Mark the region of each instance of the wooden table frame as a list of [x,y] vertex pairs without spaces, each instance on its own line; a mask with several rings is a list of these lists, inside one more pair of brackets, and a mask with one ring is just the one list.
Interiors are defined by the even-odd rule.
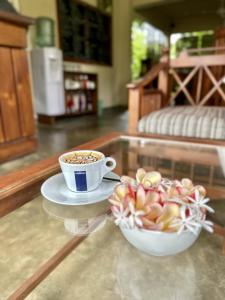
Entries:
[[[58,159],[59,153],[47,159],[42,160],[24,168],[13,172],[7,175],[1,176],[0,187],[0,218],[20,207],[35,198],[39,193],[41,184],[50,176],[57,173],[59,170]],[[73,251],[88,235],[88,232],[87,235],[79,236],[74,237],[36,271],[31,277],[26,280],[22,284],[8,299],[14,300],[17,299],[23,299],[57,267],[63,259]],[[121,137],[133,137],[151,139],[171,140],[171,137],[167,136],[148,135],[142,134],[131,135],[126,133],[118,132],[113,132],[74,148],[72,149],[95,149],[103,146]],[[173,141],[179,141],[203,144],[216,145],[225,146],[225,141],[217,141],[205,140],[203,141],[189,138],[187,139],[173,138]],[[215,224],[214,228],[214,232],[224,238],[223,247],[223,252],[225,255],[225,228]],[[99,224],[98,217],[91,225],[91,230],[89,229],[90,234]],[[109,209],[104,213],[110,214]]]

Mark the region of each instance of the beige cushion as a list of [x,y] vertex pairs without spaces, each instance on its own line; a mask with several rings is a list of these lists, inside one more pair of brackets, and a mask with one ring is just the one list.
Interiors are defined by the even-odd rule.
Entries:
[[148,115],[143,117],[139,122],[138,127],[139,132],[169,135],[182,136],[202,138],[213,139],[225,139],[225,107],[205,107],[195,106],[179,106],[175,107],[169,107],[153,112]]

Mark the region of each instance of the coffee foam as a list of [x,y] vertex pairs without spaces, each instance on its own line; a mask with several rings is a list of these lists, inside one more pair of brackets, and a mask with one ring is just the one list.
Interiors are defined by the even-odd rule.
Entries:
[[76,151],[78,152],[71,153],[63,157],[63,161],[66,163],[73,164],[87,164],[91,163],[96,162],[102,158],[102,155],[98,154],[95,152],[89,151],[91,152],[82,152]]

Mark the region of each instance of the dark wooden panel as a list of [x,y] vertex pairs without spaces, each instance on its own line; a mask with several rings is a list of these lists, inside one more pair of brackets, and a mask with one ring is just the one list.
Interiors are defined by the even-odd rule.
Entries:
[[0,113],[0,143],[3,143],[4,141],[4,135],[2,123],[1,111]]
[[13,158],[16,158],[32,152],[36,150],[37,146],[37,142],[36,138],[32,137],[30,138],[22,138],[17,140],[13,142],[5,143],[1,145],[0,146],[0,163],[3,162],[4,162]]
[[30,86],[29,69],[28,70],[27,54],[25,50],[13,49],[12,52],[13,65],[16,85],[16,91],[19,110],[19,115],[22,134],[24,136],[29,136],[34,134],[35,130],[34,113],[33,115],[32,99]]
[[0,19],[1,21],[5,21],[7,23],[15,24],[15,25],[23,27],[28,27],[30,25],[35,23],[35,19],[22,15],[18,15],[5,11],[1,10],[0,13]]
[[162,103],[162,93],[159,91],[155,90],[155,91],[145,94],[141,97],[140,110],[140,116],[142,117],[149,114],[150,113],[157,110],[160,110]]
[[24,27],[19,27],[13,24],[11,24],[0,21],[0,45],[3,46],[7,46],[24,48],[27,46],[26,35],[26,28]]
[[15,85],[13,73],[13,69],[11,55],[11,50],[6,48],[0,47],[0,79],[1,77],[0,84],[0,100],[1,116],[5,137],[5,141],[9,141],[14,140],[21,137],[20,126],[19,122],[18,109],[17,101],[15,91]]

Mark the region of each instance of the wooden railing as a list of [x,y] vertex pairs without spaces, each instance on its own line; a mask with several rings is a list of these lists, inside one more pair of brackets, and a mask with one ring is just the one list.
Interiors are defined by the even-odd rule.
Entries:
[[[206,105],[225,106],[225,91],[223,85],[225,82],[225,47],[216,47],[214,48],[192,49],[182,52],[179,57],[171,60],[169,60],[169,51],[165,50],[159,64],[155,65],[144,77],[137,81],[127,85],[129,92],[129,131],[133,133],[137,131],[138,122],[141,117],[148,114],[153,111],[158,110],[170,104],[174,104],[178,96],[182,91],[189,105],[196,105],[201,106]],[[155,78],[158,78],[158,83],[157,88],[147,93],[146,89]],[[196,55],[196,53],[204,53],[204,55]]]
[[[168,86],[164,83],[167,83],[166,77],[168,77],[168,72],[169,66],[168,55],[165,51],[165,56],[163,56],[159,64],[155,65],[144,77],[138,80],[127,85],[127,87],[129,90],[129,132],[133,133],[137,131],[138,122],[141,117],[151,112],[159,109],[163,106],[163,102],[165,102],[168,94]],[[149,87],[155,78],[158,78],[158,89],[149,89]]]

